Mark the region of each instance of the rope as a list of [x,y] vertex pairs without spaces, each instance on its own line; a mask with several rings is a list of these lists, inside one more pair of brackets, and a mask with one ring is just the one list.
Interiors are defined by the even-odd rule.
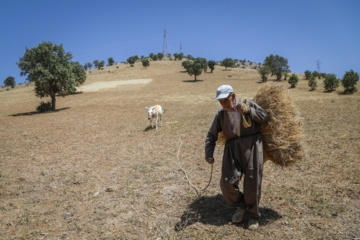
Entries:
[[204,193],[209,186],[211,182],[212,178],[213,170],[213,164],[211,164],[211,170],[210,177],[209,181],[207,185],[203,190],[199,190],[196,186],[192,184],[188,177],[187,173],[181,166],[180,157],[179,159],[180,151],[181,147],[183,142],[178,132],[177,133],[180,139],[180,144],[178,148],[177,156],[178,164],[180,169],[184,174],[190,186],[194,188],[196,192],[196,193],[199,197]]

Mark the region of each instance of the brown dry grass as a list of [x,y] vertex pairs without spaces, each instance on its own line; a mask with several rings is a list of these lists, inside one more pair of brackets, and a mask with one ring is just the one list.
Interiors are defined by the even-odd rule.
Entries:
[[[192,82],[193,78],[184,72],[180,62],[151,62],[150,68],[144,69],[139,63],[132,68],[123,64],[90,73],[86,83],[135,79],[154,79],[147,85],[122,85],[110,90],[70,95],[63,98],[57,97],[57,111],[43,114],[33,113],[41,100],[35,97],[32,86],[23,86],[7,91],[0,91],[0,239],[341,239],[360,239],[360,187],[359,167],[360,145],[360,94],[342,95],[338,92],[324,93],[321,83],[316,91],[310,92],[306,80],[301,80],[297,87],[290,90],[304,120],[307,153],[305,158],[288,168],[281,168],[269,162],[265,163],[261,209],[262,217],[259,230],[254,232],[247,230],[245,224],[229,224],[233,210],[224,203],[218,183],[220,172],[222,149],[216,148],[213,182],[203,196],[198,198],[179,168],[177,156],[179,146],[182,141],[179,158],[191,181],[200,188],[205,186],[209,178],[210,167],[204,160],[204,143],[206,134],[219,105],[213,101],[216,88],[222,84],[231,84],[239,96],[252,97],[261,85],[259,76],[255,70],[237,69],[226,71],[218,66],[213,73],[204,73],[197,78],[202,81]],[[146,106],[161,104],[164,109],[163,126],[158,131],[148,128]]]

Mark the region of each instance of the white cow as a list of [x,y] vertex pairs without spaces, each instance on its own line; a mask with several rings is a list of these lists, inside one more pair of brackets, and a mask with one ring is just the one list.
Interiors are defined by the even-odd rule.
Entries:
[[154,127],[152,123],[152,119],[155,118],[156,118],[156,129],[158,129],[158,118],[160,121],[160,126],[162,126],[162,107],[160,105],[156,105],[149,108],[147,107],[144,108],[148,109],[148,120],[150,121],[150,125],[153,127]]

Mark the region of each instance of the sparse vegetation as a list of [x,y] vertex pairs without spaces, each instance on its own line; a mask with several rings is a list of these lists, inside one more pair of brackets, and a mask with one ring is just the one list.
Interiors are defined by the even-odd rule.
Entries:
[[[0,172],[0,215],[1,239],[237,239],[360,239],[358,216],[360,194],[359,190],[360,144],[357,128],[360,124],[358,115],[360,91],[345,96],[341,85],[338,91],[324,93],[322,88],[309,92],[308,81],[300,80],[295,88],[288,90],[289,84],[283,81],[274,83],[270,76],[267,84],[282,84],[291,95],[301,115],[306,139],[304,143],[307,154],[293,166],[281,168],[268,161],[264,165],[263,189],[260,204],[260,227],[258,231],[247,230],[246,222],[230,224],[234,209],[226,204],[219,185],[223,147],[216,146],[215,161],[211,182],[206,192],[199,197],[190,186],[178,164],[178,159],[193,184],[201,190],[209,181],[211,167],[204,160],[204,138],[220,105],[214,101],[216,88],[228,81],[240,96],[253,97],[259,87],[266,84],[259,84],[260,76],[256,70],[235,68],[230,71],[222,71],[225,67],[220,66],[211,74],[200,75],[204,82],[195,83],[186,81],[189,77],[179,61],[156,61],[145,71],[142,66],[131,68],[122,63],[116,71],[106,65],[104,71],[93,70],[87,77],[86,83],[105,84],[116,79],[130,81],[145,75],[152,79],[151,84],[126,84],[110,89],[100,89],[94,92],[85,92],[58,99],[59,111],[48,114],[36,114],[34,109],[39,103],[39,99],[34,97],[33,88],[34,83],[25,84],[9,92],[1,91]],[[158,131],[149,128],[145,107],[150,102],[159,103],[165,106],[163,125]]]

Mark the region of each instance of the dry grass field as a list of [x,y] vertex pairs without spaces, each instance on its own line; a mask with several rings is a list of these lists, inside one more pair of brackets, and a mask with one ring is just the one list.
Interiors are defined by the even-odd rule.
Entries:
[[[36,98],[33,86],[24,84],[8,91],[1,89],[0,97],[0,239],[220,239],[360,239],[360,93],[342,95],[342,86],[336,92],[324,93],[322,80],[318,80],[318,88],[311,92],[303,75],[299,74],[300,81],[296,88],[289,90],[304,120],[306,157],[291,167],[283,168],[266,161],[264,171],[260,228],[256,231],[247,230],[246,223],[234,224],[230,222],[234,210],[225,204],[219,187],[222,147],[216,147],[214,170],[211,184],[202,196],[198,196],[187,180],[182,169],[186,171],[191,182],[200,189],[206,186],[210,176],[210,165],[204,161],[204,144],[206,135],[214,116],[220,105],[213,101],[217,87],[223,84],[231,84],[239,96],[253,97],[262,83],[256,70],[238,68],[225,71],[222,67],[216,66],[214,72],[203,73],[193,82],[194,77],[184,72],[180,62],[151,62],[149,68],[144,69],[139,62],[133,67],[121,64],[100,70],[91,70],[84,85],[100,82],[124,81],[136,79],[153,79],[135,84],[126,83],[57,98],[57,111],[40,114],[35,111],[40,102],[49,100]],[[145,107],[161,103],[164,109],[163,126],[157,130],[150,128]],[[280,84],[290,85],[285,81]]]

